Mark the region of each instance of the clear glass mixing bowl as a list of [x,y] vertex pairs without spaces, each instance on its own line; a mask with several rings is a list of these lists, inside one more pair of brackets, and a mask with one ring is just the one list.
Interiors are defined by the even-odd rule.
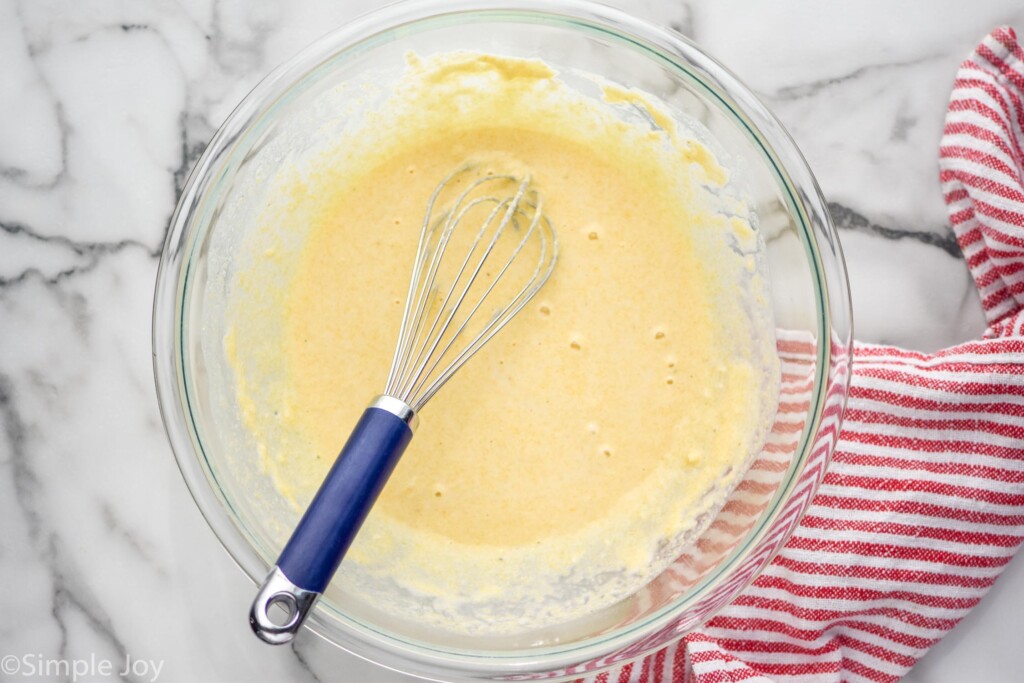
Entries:
[[261,478],[256,456],[233,450],[224,434],[238,418],[232,414],[230,378],[207,339],[218,339],[218,306],[223,306],[223,275],[210,265],[212,243],[225,237],[222,216],[260,205],[259,184],[251,179],[287,157],[287,136],[298,127],[316,125],[345,114],[315,106],[323,92],[381,69],[400,67],[408,49],[423,55],[463,49],[542,59],[558,68],[577,69],[653,94],[684,119],[700,123],[713,136],[719,159],[743,181],[743,191],[755,209],[766,248],[785,403],[765,448],[699,541],[653,581],[628,599],[589,618],[526,636],[479,638],[446,634],[388,615],[332,586],[307,624],[316,633],[351,652],[407,673],[443,680],[566,679],[645,655],[701,624],[731,600],[768,564],[798,523],[822,477],[837,436],[848,385],[851,333],[849,294],[840,247],[824,201],[805,160],[777,120],[731,73],[678,34],[597,4],[575,0],[415,0],[383,8],[325,36],[267,77],[231,114],[206,149],[185,186],[165,243],[155,294],[153,329],[154,366],[163,418],[180,469],[202,513],[229,553],[255,584],[263,580],[296,517]]

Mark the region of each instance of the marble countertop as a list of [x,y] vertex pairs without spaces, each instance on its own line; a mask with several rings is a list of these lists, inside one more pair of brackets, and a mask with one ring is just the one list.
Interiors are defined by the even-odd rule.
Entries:
[[[369,1],[148,0],[137,2],[4,0],[0,5],[0,575],[0,657],[111,661],[111,680],[129,663],[125,680],[197,681],[411,681],[345,654],[311,637],[289,647],[272,649],[256,642],[243,621],[254,588],[223,551],[195,507],[174,462],[158,415],[150,362],[150,308],[159,250],[183,180],[220,122],[262,75],[325,31],[376,5]],[[755,89],[788,127],[817,175],[841,233],[849,269],[858,339],[931,350],[976,337],[984,327],[979,304],[950,230],[937,179],[937,146],[955,67],[983,35],[1000,23],[1024,29],[1024,8],[1018,0],[912,3],[695,2],[619,0],[613,4],[690,35]],[[915,681],[1019,681],[1019,634],[1024,632],[1024,559],[1016,559],[982,604],[908,676]]]

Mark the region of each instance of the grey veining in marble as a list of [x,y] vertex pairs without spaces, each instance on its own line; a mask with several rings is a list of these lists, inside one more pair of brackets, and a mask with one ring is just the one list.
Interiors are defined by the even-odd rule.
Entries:
[[[138,2],[0,0],[0,586],[0,654],[57,659],[106,658],[121,670],[126,661],[159,660],[161,681],[397,681],[406,679],[340,652],[313,637],[277,650],[256,642],[243,620],[254,588],[230,562],[198,513],[177,471],[159,420],[150,365],[150,308],[158,254],[178,193],[205,144],[230,110],[266,72],[327,30],[376,5],[368,1],[143,0]],[[931,350],[971,338],[984,326],[976,298],[952,237],[937,181],[936,155],[945,105],[957,64],[983,35],[999,23],[1024,28],[1024,8],[1018,0],[915,3],[692,2],[619,0],[615,5],[690,35],[758,92],[786,125],[816,172],[843,238],[850,273],[858,338]],[[1011,680],[1017,670],[1011,635],[1024,629],[1024,572],[1017,560],[986,603],[910,677],[916,680]],[[152,680],[152,670],[125,675],[126,680]]]

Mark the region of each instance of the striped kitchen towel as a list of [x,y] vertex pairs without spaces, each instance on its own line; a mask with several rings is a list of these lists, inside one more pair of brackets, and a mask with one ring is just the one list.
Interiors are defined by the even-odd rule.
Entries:
[[834,458],[810,509],[786,546],[753,584],[705,626],[643,660],[586,679],[598,683],[721,683],[731,681],[896,681],[983,598],[1024,539],[1024,179],[1024,53],[1012,30],[1001,27],[988,36],[960,67],[950,102],[940,154],[940,177],[953,227],[979,292],[989,325],[983,338],[932,355],[861,343],[856,346],[848,407]]

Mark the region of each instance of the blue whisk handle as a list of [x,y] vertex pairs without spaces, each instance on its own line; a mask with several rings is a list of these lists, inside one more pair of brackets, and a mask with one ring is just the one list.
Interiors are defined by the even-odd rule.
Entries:
[[325,590],[412,436],[411,429],[401,418],[383,409],[370,406],[363,414],[330,471],[278,559],[277,565],[291,581],[301,588],[320,593]]
[[[387,396],[380,398],[364,412],[334,464],[279,557],[277,563],[258,593],[250,615],[251,626],[258,636],[267,642],[281,643],[290,641],[321,594],[326,588],[413,435],[410,422],[414,419],[411,408],[402,402]],[[283,607],[289,618],[282,624],[274,624],[267,615],[270,606],[276,603]]]

